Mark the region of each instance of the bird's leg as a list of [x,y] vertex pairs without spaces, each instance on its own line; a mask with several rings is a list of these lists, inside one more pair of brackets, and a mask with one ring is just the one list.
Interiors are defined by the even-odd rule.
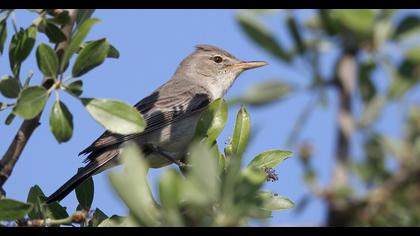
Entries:
[[179,168],[181,172],[184,176],[187,174],[188,168],[186,168],[191,166],[187,164],[186,163],[186,158],[184,155],[183,159],[182,157],[180,163],[181,161],[184,165],[183,166],[179,166]]
[[173,163],[175,163],[181,170],[187,166],[186,164],[179,160],[175,159],[172,155],[167,152],[164,151],[159,148],[159,146],[153,144],[149,144],[147,145],[153,153],[154,152],[155,152],[159,154],[167,159]]

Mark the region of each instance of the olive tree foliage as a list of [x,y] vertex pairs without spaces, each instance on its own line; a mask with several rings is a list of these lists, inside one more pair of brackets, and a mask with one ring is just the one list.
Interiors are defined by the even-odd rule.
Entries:
[[[413,102],[408,98],[418,86],[420,79],[420,15],[416,13],[405,13],[400,10],[344,10],[324,9],[315,11],[306,21],[297,17],[300,10],[246,10],[238,12],[236,19],[244,34],[258,46],[290,70],[303,71],[309,86],[296,92],[311,94],[312,98],[306,106],[302,106],[301,113],[289,136],[289,145],[297,147],[304,172],[304,178],[312,194],[304,197],[297,205],[296,210],[302,209],[314,196],[322,199],[327,205],[327,218],[326,225],[333,226],[366,225],[383,226],[418,226],[420,222],[419,200],[420,166],[420,122],[419,103]],[[319,170],[313,168],[316,147],[302,141],[299,135],[309,117],[317,108],[331,106],[329,99],[337,100],[336,117],[337,123],[330,124],[322,123],[323,126],[334,125],[336,132],[334,160],[330,183],[322,187],[317,178]],[[395,104],[401,105],[400,114],[393,114],[395,120],[399,115],[406,121],[399,125],[396,120],[387,125],[401,127],[401,135],[398,139],[388,136],[385,131],[376,125],[383,115],[384,110]],[[279,31],[264,24],[264,17],[275,17],[282,20],[282,24],[293,46],[287,47],[277,36]],[[325,73],[323,62],[330,53],[338,53],[335,63],[327,69],[332,73]],[[351,145],[357,146],[363,152],[357,155],[352,152]],[[333,91],[334,97],[328,96],[326,91]],[[393,163],[394,168],[390,168],[389,163]]]
[[[242,161],[251,133],[250,116],[244,105],[239,109],[231,138],[223,150],[219,150],[217,139],[226,124],[228,115],[228,103],[221,99],[214,101],[202,115],[196,130],[196,136],[185,159],[188,164],[182,169],[182,173],[176,169],[170,169],[162,173],[158,186],[159,194],[158,199],[152,195],[147,177],[147,164],[141,152],[133,144],[127,144],[122,153],[122,159],[125,166],[123,173],[114,171],[109,174],[111,184],[130,212],[128,216],[108,215],[99,209],[93,207],[94,186],[93,179],[89,178],[75,190],[79,204],[73,212],[56,202],[46,205],[43,190],[37,185],[30,187],[26,201],[7,198],[3,187],[33,132],[39,125],[39,120],[42,114],[49,116],[49,125],[52,134],[60,144],[71,140],[73,129],[73,115],[70,109],[60,97],[60,93],[67,93],[81,102],[93,119],[109,131],[120,134],[140,133],[144,130],[145,122],[142,116],[135,108],[120,101],[110,99],[94,98],[83,95],[83,79],[89,76],[87,72],[104,63],[108,58],[118,59],[120,52],[105,38],[85,42],[88,33],[100,20],[93,17],[94,9],[40,9],[30,10],[35,16],[31,25],[18,28],[15,21],[16,13],[14,9],[0,9],[0,54],[8,52],[10,73],[2,76],[0,82],[0,111],[10,113],[4,122],[6,126],[21,118],[23,123],[0,161],[0,187],[2,191],[0,202],[0,221],[2,225],[17,226],[70,226],[78,225],[84,227],[109,226],[246,226],[250,218],[265,219],[270,217],[272,211],[292,208],[294,203],[279,194],[261,190],[265,182],[278,180],[273,168],[292,155],[290,151],[268,150],[258,155],[247,165],[243,165]],[[258,97],[259,92],[252,89],[241,98],[231,101],[231,104],[241,103],[248,104],[265,104],[281,96],[287,89],[273,85],[271,93]],[[29,73],[21,70],[21,66],[34,49],[39,72]],[[49,112],[43,112],[48,99],[54,99],[54,104]],[[45,34],[49,42],[38,42],[37,34]],[[35,84],[31,79],[35,76],[43,78],[40,84]],[[10,41],[6,40],[8,34],[12,35]],[[14,27],[7,27],[8,21]]]

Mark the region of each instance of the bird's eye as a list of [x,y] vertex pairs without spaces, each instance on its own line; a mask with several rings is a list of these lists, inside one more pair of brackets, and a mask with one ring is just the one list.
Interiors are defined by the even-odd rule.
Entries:
[[223,61],[222,57],[218,56],[214,56],[216,57],[213,57],[213,61],[217,63],[221,63]]

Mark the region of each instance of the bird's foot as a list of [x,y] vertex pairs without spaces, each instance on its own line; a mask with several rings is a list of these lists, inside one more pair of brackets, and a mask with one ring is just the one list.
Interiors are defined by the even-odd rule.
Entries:
[[181,171],[184,169],[189,166],[189,165],[179,160],[174,157],[169,153],[163,150],[158,146],[153,144],[148,144],[148,146],[152,151],[157,153],[159,154],[170,161],[175,164],[179,167]]

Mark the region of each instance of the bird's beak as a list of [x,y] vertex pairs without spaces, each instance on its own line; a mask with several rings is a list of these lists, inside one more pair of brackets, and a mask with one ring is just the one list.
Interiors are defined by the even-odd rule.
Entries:
[[245,70],[261,67],[266,65],[269,63],[262,61],[243,61],[232,65],[232,67]]

